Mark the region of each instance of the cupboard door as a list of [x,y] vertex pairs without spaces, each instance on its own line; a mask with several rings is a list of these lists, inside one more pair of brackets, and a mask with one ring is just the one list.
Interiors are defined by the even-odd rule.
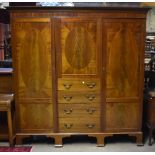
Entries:
[[107,56],[106,55],[107,60],[106,65],[106,98],[139,98],[142,93],[142,86],[141,88],[143,81],[143,61],[144,45],[143,47],[144,39],[144,34],[143,32],[145,24],[144,20],[135,20],[127,19],[129,20],[122,19],[116,20],[118,19],[112,20],[104,20],[103,23],[103,27],[104,33],[103,31],[104,48],[106,52]]
[[52,131],[53,127],[53,114],[50,112],[54,109],[53,108],[52,104],[48,103],[48,100],[45,104],[45,100],[43,103],[33,103],[33,101],[29,102],[31,103],[25,102],[20,102],[19,105],[19,115],[20,121],[19,125],[21,130],[26,132],[27,131],[33,132],[37,132],[45,130],[47,131],[45,132]]
[[140,115],[139,117],[140,109],[140,108],[138,104],[136,103],[107,103],[106,106],[106,112],[105,131],[119,131],[117,132],[126,131],[137,130],[139,127]]
[[49,130],[53,130],[53,114],[52,81],[52,62],[53,56],[51,49],[51,43],[52,45],[51,38],[52,33],[51,24],[51,18],[14,18],[12,25],[13,57],[14,74],[15,90],[15,95],[16,105],[17,111],[16,111],[18,131],[23,132],[48,132]]
[[13,41],[13,55],[15,74],[16,91],[16,95],[20,98],[51,98],[52,96],[52,78],[51,57],[51,36],[52,34],[50,18],[18,18],[14,20],[13,25],[13,35],[12,33]]
[[64,77],[79,77],[83,76],[87,77],[90,76],[95,77],[99,76],[100,66],[100,58],[101,51],[100,53],[101,48],[100,41],[101,37],[100,26],[100,20],[83,18],[77,18],[67,18],[57,19],[55,28],[57,29],[55,37],[56,37],[57,45],[57,53],[56,51],[57,56],[58,76],[59,78]]

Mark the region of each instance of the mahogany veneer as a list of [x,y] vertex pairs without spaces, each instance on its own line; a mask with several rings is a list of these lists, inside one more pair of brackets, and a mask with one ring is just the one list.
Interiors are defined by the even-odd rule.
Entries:
[[32,135],[44,135],[55,138],[55,143],[58,147],[62,145],[62,138],[68,136],[78,134],[87,134],[85,135],[96,137],[98,146],[103,146],[105,137],[117,134],[127,134],[131,136],[136,136],[138,145],[142,145],[142,133],[141,129],[142,119],[142,104],[143,96],[144,62],[145,27],[147,8],[130,8],[76,7],[11,7],[12,44],[14,75],[14,81],[16,108],[16,121],[17,127],[16,142],[21,143],[22,138]]

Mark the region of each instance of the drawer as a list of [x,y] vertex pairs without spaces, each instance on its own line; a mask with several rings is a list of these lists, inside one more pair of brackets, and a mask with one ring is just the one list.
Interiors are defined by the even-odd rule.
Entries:
[[58,109],[59,107],[59,117],[78,117],[76,118],[81,117],[90,117],[88,118],[93,117],[91,118],[96,117],[100,117],[100,113],[99,106],[89,106],[77,104],[71,104],[67,105],[63,104],[59,104]]
[[91,133],[92,132],[99,132],[100,130],[100,120],[99,118],[95,118],[91,119],[89,117],[84,119],[80,117],[78,118],[59,118],[59,132],[69,132],[67,133],[76,132],[83,132],[83,133],[87,132]]
[[96,103],[100,102],[100,95],[98,92],[98,94],[94,92],[79,92],[81,93],[77,92],[73,92],[59,91],[58,94],[58,103]]
[[100,91],[100,80],[98,79],[75,79],[71,78],[73,79],[67,78],[61,78],[59,79],[58,80],[58,90],[77,91]]

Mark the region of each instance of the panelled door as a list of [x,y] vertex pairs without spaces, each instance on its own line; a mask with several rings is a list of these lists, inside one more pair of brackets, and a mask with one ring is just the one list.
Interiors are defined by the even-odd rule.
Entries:
[[51,22],[50,18],[18,18],[13,20],[12,26],[13,56],[14,75],[16,104],[17,112],[17,120],[18,132],[34,132],[53,131],[53,117],[52,84],[52,65],[51,36],[52,35]]
[[56,47],[57,47],[56,51],[57,65],[56,63],[57,73],[57,94],[59,125],[59,132],[100,132],[100,105],[101,99],[100,95],[101,91],[101,68],[102,60],[101,35],[101,20],[94,18],[75,17],[63,18],[59,19],[56,19],[55,32]]
[[106,52],[106,103],[105,116],[103,116],[105,119],[105,130],[110,131],[117,131],[136,130],[140,129],[141,115],[142,101],[141,96],[143,92],[143,87],[142,89],[143,81],[143,62],[144,48],[141,42],[144,42],[144,34],[143,32],[145,24],[145,21],[136,19],[137,20],[127,19],[114,19],[110,20],[106,19],[108,20],[103,20],[103,39],[104,49]]

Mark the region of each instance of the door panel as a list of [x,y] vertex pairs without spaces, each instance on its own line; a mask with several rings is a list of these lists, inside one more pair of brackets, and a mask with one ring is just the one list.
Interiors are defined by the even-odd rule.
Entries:
[[106,113],[105,117],[106,119],[105,126],[105,130],[108,131],[119,131],[119,132],[127,130],[134,130],[138,129],[139,125],[139,123],[140,117],[139,119],[140,108],[138,104],[139,103],[107,103],[106,106]]
[[100,38],[98,35],[100,30],[99,29],[99,21],[93,19],[79,18],[62,18],[61,20],[57,20],[57,25],[58,29],[56,37],[57,37],[57,41],[60,43],[58,47],[59,47],[57,54],[59,70],[58,73],[59,73],[59,77],[66,76],[74,76],[78,77],[83,75],[84,76],[89,76],[89,75],[93,76],[97,76],[99,73],[100,56],[99,55],[100,45],[100,41],[99,43]]
[[109,98],[135,97],[139,97],[140,78],[139,75],[141,75],[140,64],[141,66],[141,57],[143,54],[143,48],[141,42],[143,42],[143,38],[144,36],[143,32],[144,24],[143,20],[140,21],[136,20],[112,20],[114,21],[107,20],[105,24],[103,24],[104,30],[104,34],[107,45],[106,46],[107,55],[106,70],[107,74],[106,77],[106,97]]
[[20,19],[16,19],[14,24],[13,25],[13,45],[14,53],[13,51],[15,62],[14,60],[15,68],[15,72],[17,76],[16,79],[17,94],[19,98],[50,98],[52,95],[52,85],[51,52],[51,32],[52,34],[50,19],[46,18],[18,18]]
[[33,104],[33,102],[29,103],[25,102],[19,104],[19,108],[20,128],[22,130],[31,130],[29,131],[38,130],[52,130],[53,128],[53,112],[52,114],[53,109],[53,105],[51,103],[41,104]]
[[52,86],[52,61],[53,57],[51,49],[51,34],[52,36],[51,22],[50,18],[15,18],[12,24],[13,59],[14,73],[15,94],[16,106],[17,111],[16,112],[16,117],[18,129],[16,129],[20,132],[38,132],[53,131],[53,109]]

